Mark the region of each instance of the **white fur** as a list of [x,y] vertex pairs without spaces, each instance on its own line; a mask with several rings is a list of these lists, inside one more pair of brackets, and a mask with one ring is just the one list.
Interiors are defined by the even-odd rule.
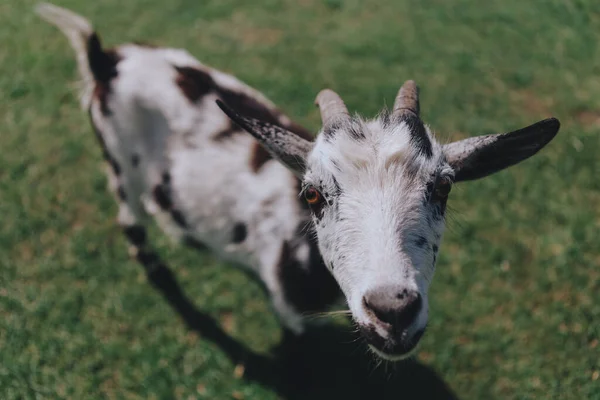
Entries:
[[[314,224],[322,256],[342,288],[355,321],[359,324],[368,325],[373,321],[361,304],[367,291],[393,283],[400,287],[420,292],[423,300],[423,306],[414,324],[409,330],[409,335],[426,327],[428,310],[428,289],[435,269],[434,248],[439,248],[444,228],[444,219],[430,220],[431,206],[423,202],[426,183],[439,173],[451,175],[452,171],[445,160],[442,149],[428,129],[427,133],[433,145],[433,157],[429,158],[419,155],[410,143],[410,133],[406,123],[385,127],[379,118],[368,122],[360,121],[365,138],[357,141],[341,128],[332,139],[326,139],[324,134],[319,135],[315,147],[308,156],[304,184],[314,186],[327,193],[335,193],[334,178],[341,190],[341,195],[332,196],[333,204],[325,207],[323,218]],[[412,244],[417,236],[426,238],[428,246],[418,247]],[[387,333],[375,325],[381,336],[386,337]],[[417,169],[416,175],[407,171]]]

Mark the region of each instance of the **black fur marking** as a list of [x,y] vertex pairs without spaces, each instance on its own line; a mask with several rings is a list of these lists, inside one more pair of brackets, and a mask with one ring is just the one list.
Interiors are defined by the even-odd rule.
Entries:
[[119,185],[117,191],[118,196],[120,200],[125,201],[127,200],[127,196],[125,191],[122,185]]
[[428,243],[427,239],[425,237],[421,236],[417,236],[416,240],[414,241],[415,245],[421,248],[425,247]]
[[169,172],[168,171],[164,171],[162,174],[162,182],[165,184],[169,184],[171,180],[171,177]]
[[131,158],[131,164],[133,167],[137,167],[139,165],[140,159],[140,158],[139,154],[135,153],[134,153]]
[[353,121],[348,125],[347,130],[349,135],[352,139],[357,140],[361,140],[365,139],[365,136],[363,130],[363,126],[357,121]]
[[121,168],[119,164],[114,158],[109,156],[108,162],[109,162],[116,176],[119,176],[121,172]]
[[334,175],[334,177],[332,177],[333,181],[334,189],[335,187],[333,195],[338,196],[342,193],[342,190],[337,180]]
[[365,137],[362,124],[359,121],[348,118],[346,119],[340,119],[327,126],[323,128],[323,133],[327,141],[330,141],[335,136],[338,131],[342,131],[347,133],[352,139],[357,140],[361,140],[365,139]]
[[[300,208],[303,210],[310,210],[310,208],[308,204],[305,200],[303,196],[300,196],[299,201]],[[295,177],[292,179],[294,179],[296,187],[296,191],[297,193],[301,193],[303,191],[302,182],[301,180]]]
[[91,110],[90,110],[88,114],[90,118],[90,120],[94,133],[101,148],[103,157],[110,165],[114,173],[118,178],[121,172],[121,168],[117,161],[113,158],[109,152],[101,132],[95,124],[93,120]]
[[105,142],[101,132],[94,122],[91,110],[91,108],[88,112],[88,117],[89,115],[91,126],[92,124],[93,131],[98,142],[101,147],[102,151],[103,158],[108,162],[111,158],[109,153]]
[[87,47],[87,53],[90,69],[94,78],[97,83],[108,84],[110,80],[117,76],[118,74],[116,67],[120,59],[117,53],[113,50],[103,50],[100,39],[96,33],[94,33],[88,38]]
[[390,113],[389,110],[385,109],[383,110],[382,110],[379,116],[379,120],[380,120],[382,125],[384,129],[389,127],[391,123]]
[[93,94],[94,98],[98,99],[100,105],[100,109],[103,115],[107,116],[111,114],[108,104],[108,96],[111,90],[109,82],[119,74],[116,67],[121,58],[115,50],[103,50],[100,39],[95,32],[88,38],[87,47],[87,53],[89,66],[95,81],[95,86]]
[[173,205],[172,200],[169,194],[168,188],[164,185],[160,184],[154,187],[153,194],[154,198],[157,203],[163,210],[167,210],[171,209]]
[[[316,242],[309,236],[305,236],[310,246],[309,260],[305,265],[295,258],[295,249],[286,241],[283,243],[278,268],[286,299],[292,304],[297,311],[302,312],[320,311],[324,309],[338,298],[340,293],[339,287],[324,263],[318,250]],[[300,229],[305,226],[302,223]]]
[[435,185],[434,181],[429,181],[426,185],[426,189],[425,193],[424,202],[427,203],[430,201],[433,194],[433,191],[435,187]]
[[137,247],[141,247],[145,245],[147,240],[147,234],[145,228],[139,225],[131,225],[133,226],[128,226],[124,228],[124,233],[130,243]]
[[94,122],[91,110],[91,108],[88,113],[93,130],[97,140],[101,148],[103,157],[105,161],[109,163],[116,177],[120,176],[121,170],[119,163],[111,155],[106,145],[106,143],[99,128],[98,128]]
[[332,164],[335,169],[339,172],[341,172],[341,168],[339,164],[336,160],[332,160]]
[[333,123],[323,128],[323,134],[327,140],[332,139],[335,135],[335,134],[342,126],[343,125],[341,121],[334,121]]
[[239,222],[234,225],[232,238],[232,242],[238,244],[242,242],[246,239],[247,235],[247,229],[246,224]]
[[435,205],[433,209],[433,218],[437,221],[441,220],[443,219],[445,215],[446,205],[447,199],[442,199],[439,204]]
[[180,210],[171,210],[171,216],[176,224],[180,226],[181,228],[185,228],[187,227],[187,223],[183,214]]
[[326,196],[325,194],[321,194],[322,197],[320,201],[316,204],[310,204],[306,203],[309,208],[312,212],[316,219],[317,223],[319,223],[323,217],[324,215],[324,210],[325,206],[328,202],[325,200]]
[[433,155],[432,143],[427,133],[424,125],[422,121],[415,115],[411,113],[403,114],[399,122],[404,122],[408,125],[411,137],[411,143],[414,147],[418,149],[420,153],[424,155],[428,158],[431,158]]

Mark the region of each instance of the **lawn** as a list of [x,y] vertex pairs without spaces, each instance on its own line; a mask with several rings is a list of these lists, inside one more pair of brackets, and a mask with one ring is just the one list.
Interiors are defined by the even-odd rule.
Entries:
[[312,332],[306,340],[312,345],[294,366],[276,349],[281,331],[259,286],[239,271],[223,264],[212,255],[176,246],[154,229],[153,236],[179,283],[156,289],[129,255],[114,221],[116,209],[100,167],[101,155],[85,114],[77,108],[75,60],[64,36],[32,14],[33,0],[3,0],[0,6],[0,399],[299,399],[330,398],[600,399],[600,120],[600,3],[596,0],[505,0],[501,1],[447,0],[272,0],[250,1],[214,0],[101,0],[95,1],[55,0],[91,19],[108,45],[134,40],[185,48],[205,63],[234,74],[260,90],[301,123],[316,131],[320,118],[312,102],[317,91],[327,86],[339,91],[350,109],[370,117],[392,101],[401,82],[411,78],[420,83],[422,116],[444,140],[513,129],[556,115],[563,124],[557,139],[533,159],[489,178],[455,187],[450,200],[451,214],[430,296],[430,324],[414,363],[376,366],[359,343],[349,343],[346,324],[335,321]]

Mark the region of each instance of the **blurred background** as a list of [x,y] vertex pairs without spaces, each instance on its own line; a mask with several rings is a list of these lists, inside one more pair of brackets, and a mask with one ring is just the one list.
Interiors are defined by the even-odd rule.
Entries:
[[[516,399],[600,399],[600,2],[593,0],[478,1],[468,0],[262,0],[258,1],[203,0],[54,1],[90,19],[108,47],[132,40],[187,49],[202,62],[232,74],[261,91],[297,121],[316,131],[321,121],[312,100],[320,88],[334,88],[352,110],[371,117],[392,100],[404,79],[415,79],[420,86],[422,116],[442,140],[516,129],[552,115],[563,123],[557,139],[531,160],[484,180],[456,185],[451,196],[448,226],[430,295],[430,324],[413,364],[378,366],[359,344],[339,339],[349,326],[332,320],[334,337],[316,332],[314,350],[297,375],[295,367],[272,361],[282,332],[258,284],[236,269],[223,266],[213,255],[176,246],[154,229],[154,238],[190,303],[177,309],[149,284],[141,268],[128,257],[126,245],[115,223],[116,208],[100,166],[102,157],[85,113],[80,111],[75,86],[77,76],[74,55],[63,34],[33,15],[33,0],[2,0],[0,12],[0,398],[147,399],[405,398]],[[236,344],[219,339],[215,326],[206,334],[202,311],[212,318]],[[246,349],[232,358],[232,345]]]

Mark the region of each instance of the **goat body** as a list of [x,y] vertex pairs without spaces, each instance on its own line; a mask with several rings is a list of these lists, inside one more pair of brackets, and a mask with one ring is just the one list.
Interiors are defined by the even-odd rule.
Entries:
[[110,49],[103,49],[98,36],[87,19],[59,7],[43,3],[37,10],[41,17],[60,28],[66,35],[75,51],[80,74],[83,78],[82,106],[89,111],[90,119],[108,165],[109,186],[119,203],[118,221],[130,243],[134,254],[149,272],[160,266],[160,261],[148,242],[144,224],[151,215],[171,237],[188,244],[206,246],[226,260],[250,270],[260,279],[269,294],[275,310],[285,327],[297,334],[304,330],[303,312],[324,310],[338,297],[339,288],[324,265],[315,242],[304,232],[311,216],[299,196],[299,179],[285,167],[274,160],[263,147],[228,118],[214,102],[218,99],[233,105],[245,114],[284,128],[307,139],[312,139],[311,133],[294,123],[260,93],[231,76],[202,64],[185,50],[126,44]]

